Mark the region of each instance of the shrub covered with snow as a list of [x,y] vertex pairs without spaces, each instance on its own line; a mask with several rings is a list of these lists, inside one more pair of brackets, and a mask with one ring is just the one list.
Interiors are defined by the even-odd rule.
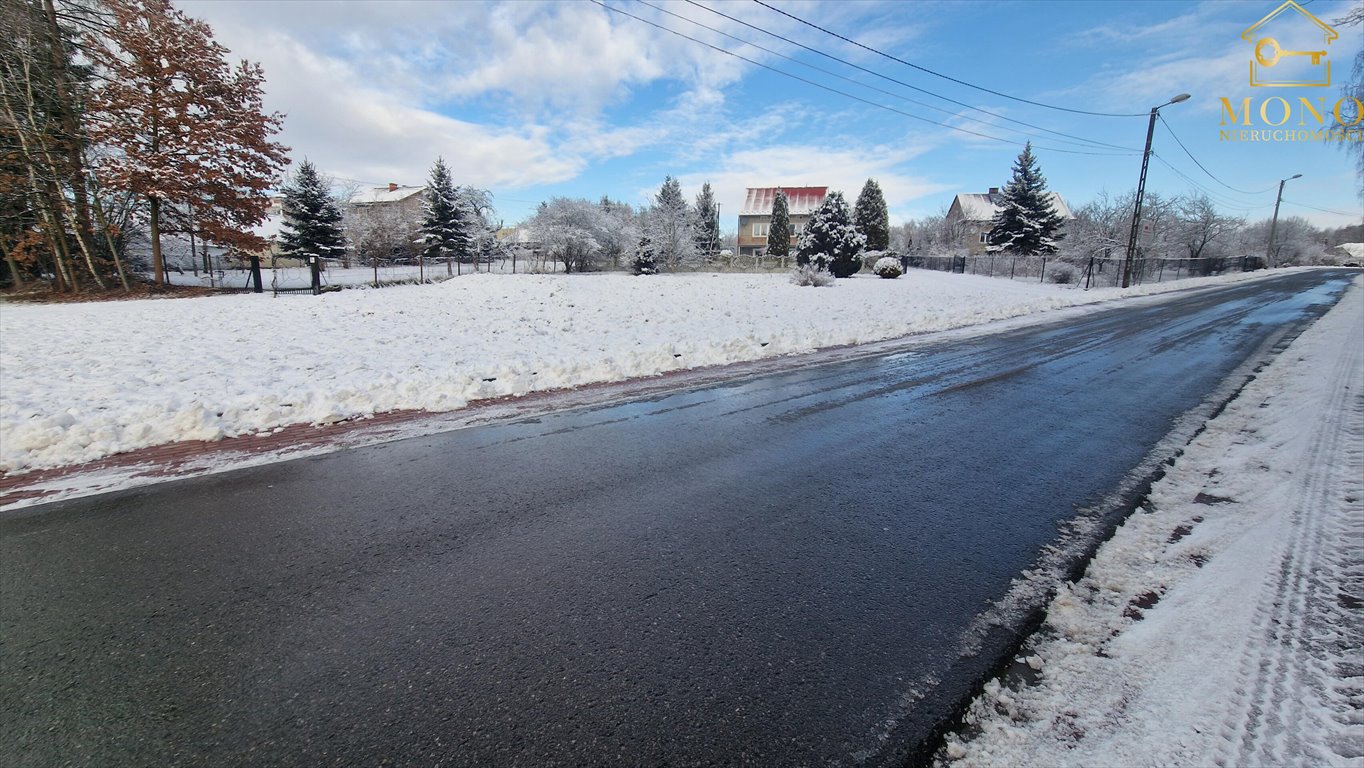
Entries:
[[863,265],[859,256],[865,245],[866,238],[855,229],[847,202],[841,193],[835,192],[829,194],[814,212],[799,238],[797,256],[797,264],[801,266],[810,265],[826,270],[836,277],[849,277],[861,270]]
[[883,256],[875,262],[872,269],[873,273],[882,278],[887,279],[894,279],[900,277],[903,273],[899,258],[888,256]]
[[1078,269],[1073,265],[1063,262],[1058,262],[1049,266],[1046,271],[1046,277],[1047,281],[1055,284],[1072,284],[1078,282],[1080,273]]
[[792,282],[799,286],[821,287],[833,285],[836,281],[832,274],[814,264],[805,264],[795,268],[792,273]]
[[649,275],[658,273],[656,250],[650,237],[646,236],[640,240],[631,264],[633,275]]

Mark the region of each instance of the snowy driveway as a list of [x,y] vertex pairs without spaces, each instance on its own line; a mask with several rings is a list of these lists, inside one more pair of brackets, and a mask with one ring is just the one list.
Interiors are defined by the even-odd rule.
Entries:
[[1249,361],[1327,307],[1349,282],[1344,275],[1308,271],[1094,314],[1072,322],[767,376],[625,404],[567,412],[36,508],[0,520],[1,646],[0,737],[9,764],[325,763],[619,764],[904,762],[1009,644],[1015,628],[1118,509],[1120,491],[1191,431]]

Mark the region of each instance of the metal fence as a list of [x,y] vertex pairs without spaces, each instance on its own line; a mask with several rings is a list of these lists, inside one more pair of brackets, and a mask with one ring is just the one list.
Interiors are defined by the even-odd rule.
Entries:
[[[510,253],[504,256],[477,260],[382,259],[365,262],[353,259],[348,266],[340,260],[324,260],[315,271],[312,265],[301,260],[284,258],[263,261],[260,270],[263,291],[275,294],[312,294],[349,288],[377,288],[398,285],[439,282],[467,274],[543,274],[562,272],[562,264],[536,253]],[[249,291],[253,289],[252,272],[247,264],[234,261],[215,265],[215,270],[207,272],[176,269],[168,273],[167,278],[176,285],[195,285],[235,291]]]
[[[913,255],[906,257],[908,266],[939,271],[1071,285],[1078,288],[1121,286],[1125,259],[1108,256],[1093,256],[1081,261],[1052,257],[999,254],[976,255],[936,256]],[[1244,256],[1239,257],[1167,258],[1138,258],[1133,261],[1130,284],[1156,283],[1192,277],[1210,276],[1228,273],[1253,271],[1265,268],[1262,257]]]
[[[540,251],[514,251],[476,262],[449,260],[405,259],[377,260],[368,263],[325,261],[315,274],[311,266],[296,260],[281,259],[261,264],[262,290],[278,295],[311,294],[356,287],[376,288],[397,285],[438,282],[468,274],[562,274],[564,265]],[[909,267],[955,273],[1060,284],[1082,289],[1121,286],[1124,263],[1122,258],[1096,255],[1080,262],[1072,258],[994,254],[964,255],[913,255],[902,257]],[[1179,279],[1264,269],[1264,260],[1258,256],[1195,258],[1144,258],[1133,260],[1130,284],[1157,283]],[[251,271],[244,264],[229,262],[210,272],[185,273],[177,269],[166,276],[176,285],[199,285],[237,291],[252,291]],[[776,258],[763,261],[747,257],[720,257],[708,263],[681,267],[680,272],[772,273],[786,270]],[[617,272],[629,269],[624,263],[598,265],[593,271]]]

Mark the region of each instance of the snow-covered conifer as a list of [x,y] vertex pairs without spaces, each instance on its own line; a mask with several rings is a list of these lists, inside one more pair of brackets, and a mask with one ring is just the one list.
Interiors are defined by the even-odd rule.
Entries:
[[1057,252],[1057,242],[1063,237],[1059,232],[1065,221],[1055,209],[1046,188],[1046,180],[1038,168],[1029,142],[1014,164],[1012,177],[1003,190],[1004,203],[1002,208],[994,217],[988,238],[990,249],[1026,255],[1047,254]]
[[717,205],[709,182],[705,182],[695,200],[695,214],[693,220],[693,237],[695,250],[707,260],[713,259],[720,249],[720,230]]
[[886,251],[890,245],[890,228],[887,204],[879,184],[873,179],[868,179],[858,197],[854,209],[854,220],[857,230],[866,237],[866,249],[874,251]]
[[789,206],[787,197],[783,190],[777,189],[774,199],[767,242],[767,254],[777,259],[783,263],[790,253],[791,228],[789,218]]
[[692,260],[696,253],[691,224],[693,213],[690,206],[683,196],[679,182],[669,174],[655,198],[655,204],[647,214],[646,234],[654,241],[661,267],[675,270],[683,264]]
[[632,272],[636,275],[647,275],[656,274],[658,270],[656,260],[656,249],[651,239],[646,236],[640,239],[631,264]]
[[442,158],[438,158],[431,169],[423,202],[424,215],[421,230],[425,246],[423,253],[427,258],[452,260],[471,254],[472,248],[472,212],[464,198],[454,186],[449,170]]
[[280,234],[280,249],[284,254],[297,258],[306,259],[310,257],[340,258],[345,254],[346,244],[342,226],[342,214],[330,194],[330,185],[318,172],[311,162],[303,160],[290,183],[283,188],[283,224]]
[[801,234],[798,244],[797,264],[802,266],[812,264],[831,273],[836,277],[850,277],[862,268],[860,254],[865,244],[865,237],[856,230],[846,201],[841,192],[831,192],[814,212]]

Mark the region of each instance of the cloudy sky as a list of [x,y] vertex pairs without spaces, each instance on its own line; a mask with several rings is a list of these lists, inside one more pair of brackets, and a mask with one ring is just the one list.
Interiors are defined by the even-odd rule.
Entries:
[[[1302,173],[1286,187],[1283,213],[1333,227],[1361,220],[1357,173],[1340,147],[1315,142],[1221,142],[1224,96],[1237,107],[1279,96],[1295,108],[1284,128],[1319,127],[1298,101],[1304,96],[1323,113],[1335,104],[1364,32],[1340,26],[1335,40],[1291,10],[1245,41],[1241,33],[1278,7],[1279,2],[852,2],[621,0],[547,2],[234,0],[180,0],[179,8],[208,22],[233,55],[261,62],[267,74],[267,107],[287,114],[283,142],[333,176],[366,185],[421,184],[437,155],[447,159],[458,183],[490,189],[507,224],[521,220],[543,199],[558,195],[646,202],[669,173],[692,195],[708,180],[717,192],[725,230],[732,230],[746,186],[830,186],[854,197],[869,176],[881,183],[895,221],[941,212],[956,193],[1003,185],[1023,141],[1032,141],[1050,185],[1074,205],[1135,188],[1150,108],[1186,91],[1192,99],[1162,108],[1147,189],[1170,194],[1206,191],[1225,212],[1259,219],[1271,215],[1278,180]],[[1334,80],[1332,87],[1250,87],[1248,69],[1266,29],[1276,35],[1277,51],[1326,49]],[[1346,14],[1348,1],[1312,0],[1303,6],[1328,24]],[[1280,56],[1276,65],[1305,65],[1309,58]],[[1266,115],[1280,121],[1283,108],[1274,102]]]

